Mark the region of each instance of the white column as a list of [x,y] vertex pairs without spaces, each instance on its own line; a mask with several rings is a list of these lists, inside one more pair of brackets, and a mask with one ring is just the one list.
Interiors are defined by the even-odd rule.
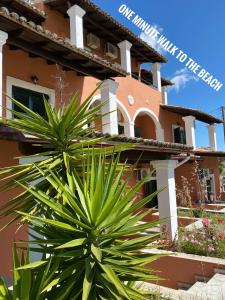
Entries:
[[130,50],[132,46],[132,45],[129,41],[125,40],[119,43],[118,42],[118,47],[120,48],[121,64],[122,67],[126,72],[131,74],[131,55]]
[[134,122],[128,122],[130,123],[125,123],[124,126],[124,132],[125,136],[130,137],[135,137],[134,124]]
[[0,117],[2,117],[3,113],[3,103],[2,99],[3,97],[2,93],[3,75],[3,47],[6,43],[8,36],[8,34],[6,32],[0,31]]
[[162,127],[158,126],[157,128],[156,126],[156,140],[164,142],[162,141],[165,141],[164,136],[164,129]]
[[177,161],[171,160],[161,160],[157,161],[154,161],[151,163],[156,170],[157,186],[158,189],[163,189],[158,195],[159,219],[165,219],[161,225],[161,229],[162,237],[165,236],[173,241],[176,236],[178,228],[177,211],[176,195],[175,180],[175,174],[174,172]]
[[162,89],[162,96],[163,104],[167,105],[168,103],[167,87],[168,86],[163,86]]
[[161,78],[160,67],[161,67],[160,63],[152,63],[152,68],[153,82],[153,86],[155,86],[160,93],[162,89],[161,84]]
[[216,126],[215,124],[211,124],[209,125],[208,126],[208,133],[209,137],[210,149],[214,151],[217,151],[217,141],[216,130]]
[[102,119],[102,125],[103,133],[116,134],[118,134],[118,126],[117,111],[116,94],[118,87],[119,84],[113,80],[109,79],[107,79],[100,85],[101,99],[101,100],[104,104],[101,109],[101,112],[103,116]]
[[194,149],[196,148],[195,131],[195,117],[191,116],[187,116],[182,118],[184,120],[185,124],[186,141],[186,144],[189,146],[193,147]]
[[70,18],[70,40],[72,45],[77,47],[78,48],[84,48],[84,43],[83,38],[84,40],[83,33],[83,16],[84,16],[86,12],[80,7],[77,5],[75,5],[71,7],[70,8],[67,12]]

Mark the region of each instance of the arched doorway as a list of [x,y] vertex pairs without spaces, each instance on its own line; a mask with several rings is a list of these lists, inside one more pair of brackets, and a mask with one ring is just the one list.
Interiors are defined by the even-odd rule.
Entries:
[[157,140],[164,141],[164,133],[158,118],[151,110],[144,108],[140,108],[135,114],[133,118],[134,127],[135,137],[140,137],[146,139],[152,139]]
[[140,137],[146,139],[156,139],[156,130],[155,125],[153,121],[148,115],[144,113],[140,113],[136,118],[134,124],[135,137]]

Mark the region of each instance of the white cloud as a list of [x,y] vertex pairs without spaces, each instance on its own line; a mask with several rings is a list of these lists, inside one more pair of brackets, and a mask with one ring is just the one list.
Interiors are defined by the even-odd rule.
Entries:
[[[166,51],[157,43],[157,38],[156,40],[151,37],[150,37],[143,32],[140,34],[140,38],[147,43],[153,48],[162,54],[162,53]],[[157,30],[157,31],[161,33],[163,32],[163,28],[162,28],[157,25],[155,25],[151,26]]]
[[198,81],[198,78],[196,76],[192,75],[190,71],[186,68],[184,68],[175,72],[173,77],[170,79],[174,84],[171,88],[170,86],[170,90],[174,90],[178,93],[181,88],[185,88],[187,83],[190,81],[195,80],[193,81]]

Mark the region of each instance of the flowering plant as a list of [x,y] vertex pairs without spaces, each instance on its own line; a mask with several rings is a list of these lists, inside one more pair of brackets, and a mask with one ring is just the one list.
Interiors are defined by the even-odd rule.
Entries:
[[181,229],[179,232],[179,237],[176,243],[176,250],[182,252],[206,256],[211,256],[225,258],[225,223],[223,218],[219,218],[210,220],[207,218],[202,219],[202,227],[191,229],[193,230]]

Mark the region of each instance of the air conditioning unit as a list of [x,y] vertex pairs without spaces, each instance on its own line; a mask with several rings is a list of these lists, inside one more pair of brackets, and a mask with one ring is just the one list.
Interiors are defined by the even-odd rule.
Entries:
[[106,45],[106,56],[111,57],[109,58],[116,59],[118,56],[118,48],[114,45],[108,42]]
[[100,38],[99,38],[95,35],[91,33],[90,32],[87,36],[87,43],[88,47],[92,48],[93,49],[99,49],[100,47]]

